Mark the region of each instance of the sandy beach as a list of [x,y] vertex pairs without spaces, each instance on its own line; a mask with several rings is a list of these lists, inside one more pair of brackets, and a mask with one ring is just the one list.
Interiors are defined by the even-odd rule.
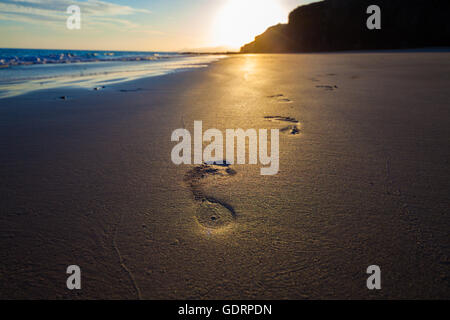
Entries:
[[[12,98],[0,99],[0,194],[0,299],[416,299],[445,299],[449,298],[450,228],[450,162],[450,53],[387,53],[291,54],[232,55],[205,68],[111,85],[97,91],[65,88],[38,91]],[[198,165],[174,165],[170,157],[172,148],[171,133],[178,128],[192,129],[195,120],[203,120],[203,128],[282,129],[293,125],[293,118],[299,134],[294,134],[289,130],[280,132],[280,168],[277,175],[260,176],[260,165],[237,165],[215,168],[214,174]],[[81,266],[83,290],[68,291],[66,287],[66,267],[73,264]],[[371,265],[381,266],[383,290],[369,291],[366,286],[366,268]],[[207,220],[204,214],[215,207],[222,223]]]

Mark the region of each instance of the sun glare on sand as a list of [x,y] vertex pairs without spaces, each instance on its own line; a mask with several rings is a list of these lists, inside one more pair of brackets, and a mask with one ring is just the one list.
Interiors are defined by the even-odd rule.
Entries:
[[254,37],[264,32],[269,27],[276,24],[286,22],[288,12],[279,4],[278,0],[226,0],[225,4],[219,12],[215,20],[214,34],[215,40],[218,44],[228,46],[236,49],[254,40]]

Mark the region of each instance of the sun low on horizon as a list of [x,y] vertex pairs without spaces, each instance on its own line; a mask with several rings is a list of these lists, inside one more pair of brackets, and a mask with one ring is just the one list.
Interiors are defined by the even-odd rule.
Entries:
[[284,8],[277,0],[227,0],[225,4],[220,8],[215,18],[213,28],[213,36],[217,45],[225,46],[237,49],[247,43],[253,41],[256,36],[262,33],[270,26],[280,23],[287,23],[289,9]]
[[[133,1],[121,0],[104,0],[100,1],[80,0],[28,0],[14,1],[0,2],[0,48],[33,48],[87,50],[159,51],[220,50],[224,48],[235,50],[254,40],[255,36],[263,33],[268,27],[281,23],[287,23],[289,13],[298,6],[315,0],[194,0],[190,1],[176,0],[171,1],[163,0],[137,0]],[[76,5],[80,11],[80,28],[73,29],[67,28],[67,19],[71,17],[67,10],[69,5]]]

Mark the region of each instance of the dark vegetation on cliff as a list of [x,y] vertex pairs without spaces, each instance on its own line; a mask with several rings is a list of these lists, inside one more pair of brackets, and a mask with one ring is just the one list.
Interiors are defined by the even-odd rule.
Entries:
[[[288,24],[281,24],[268,28],[266,32],[256,37],[254,42],[247,44],[240,49],[242,53],[305,52],[337,51],[344,50],[402,49],[411,48],[450,46],[450,0],[326,0],[307,5],[301,6],[290,13]],[[381,10],[381,30],[368,30],[366,22],[370,15],[365,12],[370,5],[378,5]]]

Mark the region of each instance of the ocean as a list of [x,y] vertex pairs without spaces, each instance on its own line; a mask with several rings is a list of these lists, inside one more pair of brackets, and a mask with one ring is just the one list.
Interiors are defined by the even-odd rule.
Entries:
[[58,50],[36,49],[0,49],[0,98],[15,96],[37,90],[68,86],[73,87],[96,88],[121,82],[146,77],[162,75],[170,73],[184,71],[194,68],[206,67],[211,63],[226,56],[223,55],[187,54],[172,52],[149,52],[115,51]]

